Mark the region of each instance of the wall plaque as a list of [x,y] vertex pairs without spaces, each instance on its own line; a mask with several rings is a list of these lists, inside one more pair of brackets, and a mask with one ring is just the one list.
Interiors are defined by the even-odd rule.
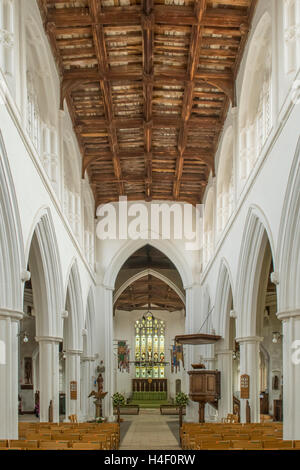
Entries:
[[70,384],[70,399],[73,400],[77,400],[77,382],[75,381],[71,381]]
[[249,375],[245,374],[242,374],[240,378],[240,391],[241,389],[240,397],[243,399],[249,399],[250,385],[250,379]]

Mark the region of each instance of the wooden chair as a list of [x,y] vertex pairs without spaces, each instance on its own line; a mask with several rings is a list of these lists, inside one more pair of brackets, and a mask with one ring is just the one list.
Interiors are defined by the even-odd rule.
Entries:
[[99,442],[76,442],[78,443],[73,443],[73,444],[72,448],[75,450],[100,450],[101,448],[101,446]]
[[233,449],[250,450],[261,450],[263,449],[263,445],[261,441],[256,441],[238,440],[234,440],[236,441],[231,441],[231,446]]
[[40,441],[39,447],[40,449],[49,450],[61,450],[68,449],[69,445],[64,442],[48,441]]
[[293,447],[296,449],[300,449],[300,441],[298,440],[294,441],[293,442]]
[[275,450],[292,449],[293,447],[293,442],[291,441],[270,440],[264,440],[263,443],[263,448],[266,450]]
[[73,414],[68,417],[68,418],[72,424],[77,423],[78,423],[78,419],[76,414]]
[[38,441],[36,440],[10,440],[9,443],[9,448],[18,447],[25,449],[33,449],[38,448]]

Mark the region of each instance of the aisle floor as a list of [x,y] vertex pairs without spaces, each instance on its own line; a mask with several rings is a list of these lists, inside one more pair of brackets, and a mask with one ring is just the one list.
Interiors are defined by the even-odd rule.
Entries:
[[179,428],[178,417],[170,416],[161,416],[159,410],[155,409],[150,410],[146,409],[140,411],[140,415],[136,416],[123,416],[124,422],[121,423],[121,435],[120,450],[180,450],[179,441]]

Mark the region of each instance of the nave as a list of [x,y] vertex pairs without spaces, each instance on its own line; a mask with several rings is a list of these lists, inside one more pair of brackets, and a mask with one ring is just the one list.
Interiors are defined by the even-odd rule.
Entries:
[[[300,438],[300,166],[299,107],[300,25],[300,0],[0,0],[0,437],[2,448],[80,448],[115,449],[119,442],[118,416],[121,415],[122,447],[142,446],[140,434],[157,447],[156,431],[165,447],[178,446],[173,429],[181,411],[187,442],[181,444],[200,451],[208,434],[209,445],[230,448],[243,436],[243,445],[266,449],[278,431],[275,445],[295,448]],[[159,415],[159,409],[173,410],[173,415]]]

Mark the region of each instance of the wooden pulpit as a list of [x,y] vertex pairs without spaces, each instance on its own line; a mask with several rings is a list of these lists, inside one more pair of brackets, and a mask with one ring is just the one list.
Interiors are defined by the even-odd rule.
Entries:
[[199,422],[204,424],[205,420],[205,416],[204,411],[206,403],[216,403],[216,401],[220,399],[220,372],[215,370],[197,369],[188,372],[189,376],[189,382],[190,388],[189,395],[191,400],[199,403]]

